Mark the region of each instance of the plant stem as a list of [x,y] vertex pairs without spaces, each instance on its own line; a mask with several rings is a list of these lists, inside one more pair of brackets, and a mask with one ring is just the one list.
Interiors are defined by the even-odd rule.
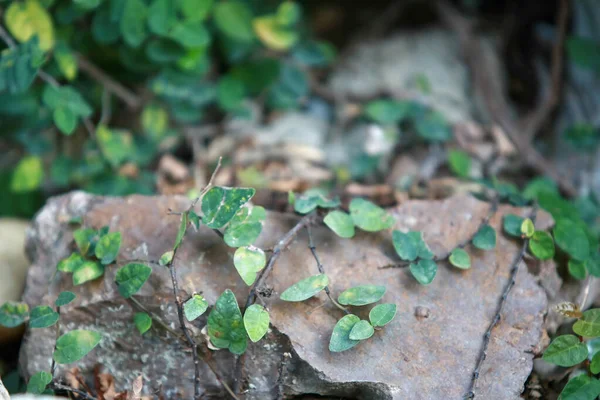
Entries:
[[[56,346],[58,339],[60,336],[60,307],[57,307],[57,312],[59,316],[59,317],[56,324],[55,332],[55,343],[53,352],[57,351],[56,350]],[[54,380],[56,365],[56,363],[53,356],[52,358],[51,369],[51,375]]]
[[60,390],[75,394],[81,398],[81,399],[88,400],[97,400],[97,398],[89,395],[89,394],[81,390],[59,383],[55,382],[51,382],[48,386],[49,389],[54,390]]
[[[510,291],[515,284],[520,265],[528,247],[529,239],[525,238],[523,243],[512,264],[509,280],[500,298],[497,310],[491,322],[484,335],[483,343],[480,355],[473,373],[469,391],[465,397],[467,399],[474,399],[475,397],[474,389],[480,374],[481,367],[487,356],[487,350],[491,337],[492,330],[499,322]],[[534,223],[537,215],[537,205],[534,205],[529,217]]]

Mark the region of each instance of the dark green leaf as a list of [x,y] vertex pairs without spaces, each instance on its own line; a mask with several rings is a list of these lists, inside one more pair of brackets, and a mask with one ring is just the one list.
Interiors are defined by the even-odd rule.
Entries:
[[190,299],[185,302],[183,306],[186,319],[191,322],[201,316],[206,311],[208,307],[208,303],[202,295],[194,294]]
[[48,384],[52,381],[52,376],[49,372],[41,371],[34,374],[30,379],[27,385],[27,393],[40,394],[44,393]]
[[361,320],[355,324],[349,334],[349,340],[365,340],[371,337],[374,333],[374,329],[372,325],[368,321],[364,320]]
[[590,256],[585,262],[585,266],[588,272],[592,275],[596,277],[600,277],[600,252],[597,251],[591,255]]
[[111,263],[116,260],[121,244],[121,239],[122,237],[120,232],[113,232],[105,235],[101,237],[96,245],[95,249],[95,253],[96,257],[100,260],[102,264],[106,265]]
[[64,107],[56,107],[53,112],[53,121],[60,131],[67,135],[71,135],[74,131],[77,125],[77,115],[73,111],[68,108]]
[[247,345],[247,336],[243,321],[241,312],[234,294],[227,288],[218,299],[208,318],[208,334],[213,345],[218,348],[228,348],[233,354],[241,354],[245,352]]
[[581,336],[588,337],[600,337],[600,309],[591,309],[583,312],[583,317],[576,321],[573,327],[573,331],[577,334]]
[[56,347],[52,358],[59,364],[66,364],[75,362],[81,359],[97,346],[101,339],[101,334],[97,332],[86,330],[73,330],[59,337],[56,342]]
[[375,232],[391,228],[394,223],[393,219],[386,211],[367,200],[360,198],[355,198],[350,203],[349,207],[351,216],[356,226],[363,230],[370,232]]
[[354,327],[360,320],[360,318],[352,314],[348,314],[343,317],[336,323],[330,340],[329,349],[332,352],[341,352],[350,349],[359,343],[359,340],[354,340],[350,339],[350,333]]
[[173,27],[170,33],[170,38],[174,40],[186,48],[197,48],[208,45],[210,41],[210,35],[208,31],[200,21],[186,21],[177,24]]
[[543,354],[543,359],[548,362],[559,366],[570,367],[579,364],[587,358],[588,354],[588,349],[585,343],[580,341],[578,337],[574,335],[563,335],[555,338]]
[[392,234],[392,238],[394,247],[397,253],[402,260],[409,261],[413,261],[417,258],[419,251],[419,246],[411,235],[404,233],[400,231],[394,230]]
[[161,38],[157,38],[150,41],[145,48],[145,52],[148,58],[153,62],[165,64],[173,62],[183,57],[186,53],[185,49],[179,44],[173,40]]
[[55,302],[56,307],[61,307],[67,305],[73,301],[74,299],[75,301],[76,296],[73,292],[67,291],[62,291],[58,296]]
[[146,332],[151,328],[152,324],[152,319],[147,313],[143,312],[139,312],[134,314],[134,323],[136,327],[140,334],[144,334]]
[[558,247],[560,248],[576,260],[583,261],[589,257],[590,253],[589,241],[585,232],[581,227],[581,226],[566,218],[562,218],[557,221],[553,231],[555,240]]
[[594,71],[600,70],[600,43],[594,39],[582,37],[570,36],[565,43],[568,56],[573,62],[581,67],[588,68]]
[[473,239],[472,243],[476,247],[482,250],[490,250],[495,248],[496,244],[496,232],[491,226],[487,224],[481,227]]
[[262,305],[253,304],[245,311],[243,319],[245,328],[248,335],[253,342],[258,342],[267,332],[269,327],[270,317],[268,312]]
[[52,309],[51,307],[47,306],[37,306],[31,310],[29,324],[30,328],[45,328],[54,325],[59,319],[59,314]]
[[513,214],[506,214],[503,219],[503,228],[505,232],[511,236],[516,237],[521,237],[521,228],[524,218]]
[[249,188],[237,188],[213,187],[205,194],[202,200],[203,223],[213,229],[218,229],[224,227],[235,215],[255,194],[255,189]]
[[415,263],[411,263],[409,268],[412,274],[418,282],[424,285],[430,284],[434,279],[437,272],[437,264],[433,260],[427,259],[422,259]]
[[135,263],[130,263],[118,270],[115,279],[118,285],[118,290],[123,297],[128,298],[139,291],[149,277],[153,269],[143,264]]
[[418,134],[423,138],[429,141],[446,141],[450,139],[452,135],[450,127],[441,113],[434,111],[430,111],[424,116],[415,120],[415,127]]
[[148,8],[143,0],[126,0],[120,24],[120,30],[124,40],[129,46],[136,48],[140,46],[147,36],[148,32],[146,30],[146,22],[148,14]]
[[175,2],[168,0],[153,0],[148,9],[148,26],[151,32],[163,36],[167,34],[176,21],[177,19],[175,7]]
[[10,93],[21,93],[27,90],[35,78],[39,68],[42,64],[44,60],[44,53],[39,49],[37,36],[30,40],[11,49],[4,49],[0,54],[0,93],[6,90]]
[[449,257],[450,263],[454,266],[461,269],[470,269],[471,265],[469,254],[462,248],[457,248],[452,251]]
[[29,314],[29,306],[25,303],[19,303],[10,301],[3,304],[0,308],[0,325],[8,328],[12,328],[21,325],[28,318]]
[[595,400],[600,394],[600,381],[594,378],[589,376],[584,373],[569,380],[557,400]]
[[133,137],[129,131],[117,129],[110,129],[103,125],[99,125],[96,129],[96,139],[102,153],[106,159],[113,167],[117,167],[130,158],[134,149],[133,144]]
[[411,107],[410,103],[402,101],[388,100],[377,100],[369,102],[365,107],[364,113],[367,117],[380,124],[387,125],[398,123],[407,116]]
[[535,231],[529,242],[529,248],[532,254],[537,258],[541,260],[551,259],[554,255],[555,251],[554,244],[552,237],[549,233],[542,231]]
[[329,281],[327,276],[323,274],[319,274],[307,278],[300,281],[285,290],[280,296],[283,301],[296,302],[303,301],[317,294],[321,291],[328,285]]
[[587,274],[585,263],[580,261],[574,260],[569,260],[568,265],[568,270],[571,276],[572,276],[576,279],[581,280],[585,279]]
[[240,107],[245,97],[245,88],[243,82],[238,78],[231,75],[227,75],[220,79],[217,90],[218,101],[221,108],[228,111],[236,109]]
[[324,219],[324,223],[335,233],[339,236],[343,238],[352,238],[355,234],[355,230],[353,221],[350,215],[342,211],[335,210],[330,212],[326,215]]
[[600,351],[593,356],[590,366],[590,371],[595,375],[600,373]]
[[383,326],[390,322],[394,317],[396,313],[397,309],[396,304],[388,303],[379,304],[372,308],[369,314],[369,318],[371,323],[374,327],[378,327]]
[[326,193],[322,190],[318,189],[312,189],[307,191],[301,195],[296,195],[294,201],[294,207],[295,211],[301,214],[306,214],[312,211],[318,207],[325,208],[332,208],[337,207],[341,204],[338,198],[331,199],[331,200],[326,197]]
[[92,280],[96,279],[100,277],[104,274],[104,266],[100,262],[96,261],[89,260],[85,260],[73,273],[72,279],[74,285],[79,285]]
[[339,304],[348,305],[360,306],[370,304],[378,301],[382,298],[386,291],[385,286],[369,285],[363,285],[361,286],[357,286],[346,290],[339,295],[338,300]]

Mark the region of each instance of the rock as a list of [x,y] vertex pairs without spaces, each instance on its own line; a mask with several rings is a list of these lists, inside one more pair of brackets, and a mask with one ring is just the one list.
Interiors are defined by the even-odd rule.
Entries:
[[[378,269],[396,260],[389,233],[359,234],[352,240],[338,238],[323,228],[314,228],[315,242],[335,295],[350,286],[367,283],[384,284],[388,289],[383,301],[398,304],[397,318],[367,341],[344,353],[329,353],[328,344],[333,327],[342,314],[328,300],[324,293],[303,303],[283,303],[278,295],[291,284],[318,271],[308,249],[304,231],[278,261],[269,283],[275,293],[265,301],[270,309],[272,328],[264,341],[249,346],[245,362],[248,375],[247,399],[275,399],[279,366],[285,351],[293,354],[282,379],[285,395],[307,394],[365,399],[461,399],[467,391],[487,326],[493,318],[519,244],[499,234],[496,249],[486,252],[470,249],[473,268],[463,272],[441,263],[436,280],[428,287],[420,286],[406,269]],[[124,235],[118,265],[133,259],[156,259],[172,245],[179,223],[178,217],[167,215],[167,209],[183,210],[190,202],[182,197],[148,197],[104,198],[76,192],[50,200],[37,216],[28,234],[27,247],[32,263],[23,300],[30,304],[50,304],[61,290],[73,290],[79,298],[62,312],[65,329],[86,328],[101,332],[104,338],[99,347],[76,365],[88,375],[97,363],[114,375],[118,391],[128,387],[140,373],[146,382],[145,391],[159,390],[167,398],[191,398],[193,369],[188,351],[159,329],[153,329],[142,337],[133,328],[131,306],[120,297],[113,282],[117,267],[108,267],[103,279],[73,288],[69,276],[58,275],[49,286],[57,262],[73,250],[71,228],[65,221],[81,215],[86,226],[98,228],[107,224]],[[547,300],[543,291],[523,263],[501,319],[494,331],[476,391],[480,398],[517,399],[532,368],[530,349],[539,343]],[[461,196],[438,202],[411,200],[392,210],[397,230],[420,229],[434,252],[441,254],[472,234],[490,206],[471,197]],[[242,304],[249,291],[232,266],[232,251],[214,233],[202,228],[196,233],[189,233],[178,253],[178,275],[183,291],[201,291],[211,305],[226,288],[232,289]],[[169,276],[166,270],[153,265],[153,274],[137,298],[176,327]],[[49,367],[54,338],[54,329],[29,330],[21,352],[21,368],[26,376]],[[270,248],[292,227],[297,217],[270,212],[258,245]],[[208,398],[227,398],[212,374],[202,365],[202,384]],[[231,378],[235,359],[227,351],[217,351],[213,357],[226,380]],[[491,222],[497,229],[505,212],[525,214],[525,210],[503,206]],[[545,212],[539,214],[537,228],[546,229],[552,222]],[[370,306],[352,311],[364,319]],[[201,318],[194,324],[200,331],[207,318]]]
[[[8,218],[0,218],[0,277],[0,305],[8,301],[18,301],[21,297],[23,290],[29,262],[26,257],[24,249],[25,245],[25,232],[28,225],[28,221]],[[4,343],[19,339],[23,332],[22,327],[9,329],[0,326],[0,343]]]
[[0,400],[10,400],[10,396],[8,392],[1,379],[0,380]]

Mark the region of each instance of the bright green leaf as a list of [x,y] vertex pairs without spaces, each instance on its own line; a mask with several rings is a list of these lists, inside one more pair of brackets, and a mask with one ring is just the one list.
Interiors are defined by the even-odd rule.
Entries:
[[29,324],[30,328],[45,328],[54,325],[59,319],[59,314],[52,309],[51,307],[47,306],[37,306],[31,310]]
[[115,167],[119,166],[125,161],[130,158],[133,151],[133,137],[129,131],[117,129],[110,129],[103,125],[99,125],[96,129],[96,139],[100,148],[102,153],[109,163]]
[[64,272],[71,273],[80,267],[85,261],[82,256],[78,253],[72,253],[69,257],[64,259],[59,262],[57,266],[57,270]]
[[496,244],[496,232],[491,226],[487,224],[481,227],[473,239],[472,244],[477,248],[483,250],[490,250],[495,248]]
[[597,352],[593,357],[591,361],[590,368],[590,372],[591,370],[592,374],[599,374],[600,372],[600,352]]
[[394,220],[386,211],[367,200],[360,198],[355,198],[350,203],[349,207],[351,216],[356,226],[363,230],[370,232],[375,232],[391,228],[394,224]]
[[537,258],[541,260],[551,259],[554,255],[555,251],[554,242],[551,235],[549,233],[542,231],[535,231],[533,235],[529,241],[529,248],[532,254]]
[[468,178],[470,173],[471,167],[471,157],[466,152],[458,150],[450,150],[448,154],[448,161],[450,168],[454,174],[461,178]]
[[169,37],[174,40],[182,46],[186,48],[199,48],[208,45],[211,39],[209,32],[201,22],[197,21],[184,21],[186,22],[177,23],[171,30]]
[[258,272],[263,269],[266,264],[266,257],[263,250],[252,246],[247,247],[241,247],[237,249],[234,255],[234,265],[241,277],[248,286],[252,285],[256,279],[257,273]]
[[140,334],[144,334],[146,332],[151,328],[152,324],[152,319],[147,313],[143,312],[139,312],[134,314],[134,323],[136,327]]
[[208,334],[213,345],[218,348],[228,348],[233,354],[241,354],[245,352],[247,345],[247,336],[243,321],[241,312],[234,294],[227,288],[218,299],[210,313],[208,319]]
[[226,244],[232,247],[250,246],[258,237],[262,230],[263,223],[266,217],[266,213],[263,207],[257,206],[252,207],[242,207],[229,222],[224,234],[224,240]]
[[67,305],[73,301],[74,299],[75,301],[76,296],[73,292],[67,291],[62,291],[58,296],[55,302],[56,307],[61,307]]
[[160,258],[159,261],[159,265],[164,266],[170,265],[172,261],[174,256],[174,252],[173,250],[165,252]]
[[353,221],[350,215],[342,211],[337,210],[333,210],[326,215],[324,219],[324,223],[335,233],[339,236],[343,238],[352,238],[355,234],[355,230]]
[[183,306],[184,310],[184,314],[187,320],[191,322],[201,316],[208,308],[208,303],[202,295],[194,294],[190,299],[185,302]]
[[361,285],[346,290],[339,295],[338,300],[339,304],[359,306],[370,304],[378,301],[382,298],[386,291],[385,286],[369,285]]
[[312,211],[318,207],[325,208],[334,208],[339,206],[340,202],[338,198],[330,199],[326,197],[327,193],[320,189],[311,189],[300,195],[294,195],[294,210],[301,214],[306,214]]
[[88,260],[84,260],[82,264],[78,266],[76,270],[73,271],[72,279],[75,286],[80,285],[86,282],[96,279],[100,277],[104,274],[104,265],[97,261]]
[[457,248],[452,251],[449,257],[450,263],[454,266],[461,269],[470,269],[471,265],[469,254],[462,248]]
[[101,340],[101,334],[97,332],[86,330],[73,330],[63,335],[57,339],[55,350],[53,354],[53,359],[59,364],[66,364],[75,362],[81,359],[97,346]]
[[268,15],[254,18],[253,23],[253,27],[256,34],[263,44],[268,48],[279,51],[284,51],[289,49],[296,44],[299,39],[299,35],[297,31],[281,25],[278,21],[276,15]]
[[390,322],[394,317],[396,313],[397,309],[396,304],[388,303],[379,304],[372,308],[369,314],[369,318],[371,323],[374,327],[378,327],[383,326]]
[[[82,256],[93,254],[96,243],[98,232],[91,228],[79,228],[73,232],[73,236],[77,246],[79,249]],[[71,271],[65,270],[65,272],[73,272]],[[76,261],[75,259],[72,261]]]
[[95,253],[96,257],[100,260],[102,264],[106,265],[111,263],[116,260],[118,253],[120,249],[122,236],[120,232],[113,232],[105,235],[101,237],[96,245],[95,249]]
[[319,274],[304,279],[291,286],[281,293],[280,298],[285,301],[294,302],[304,301],[305,300],[316,295],[328,285],[329,281],[327,276],[323,274]]
[[203,223],[213,229],[219,229],[226,225],[235,215],[255,194],[255,189],[249,188],[237,188],[213,187],[205,194],[202,200]]
[[415,263],[411,263],[409,267],[410,271],[417,281],[423,285],[427,285],[431,283],[435,277],[437,270],[437,265],[434,260],[426,259],[422,259]]
[[169,120],[168,112],[162,107],[155,105],[150,105],[145,107],[141,115],[141,123],[143,131],[156,141],[162,139],[167,131]]
[[525,219],[524,219],[521,225],[521,232],[523,236],[527,238],[531,238],[535,232],[535,228],[534,224],[531,219],[527,218]]
[[573,327],[573,331],[577,334],[581,336],[588,337],[600,337],[600,309],[591,309],[583,312],[583,317],[576,321]]
[[71,135],[74,131],[77,126],[78,121],[78,117],[73,111],[68,108],[64,107],[58,107],[53,110],[53,120],[55,124],[60,131],[66,135]]
[[115,279],[118,285],[118,289],[120,293],[124,298],[128,298],[139,291],[149,277],[153,269],[143,264],[137,263],[130,263],[118,270]]
[[268,312],[262,305],[253,304],[245,311],[243,319],[245,328],[248,335],[253,342],[258,342],[267,332],[269,327],[270,317]]
[[31,376],[30,380],[27,384],[27,393],[40,394],[44,393],[48,384],[52,381],[52,375],[49,373],[44,371],[40,371]]
[[31,192],[39,188],[43,181],[44,175],[44,169],[42,161],[40,157],[31,155],[32,156],[27,156],[21,159],[14,170],[11,182],[11,191],[17,193]]
[[365,340],[371,337],[374,333],[374,329],[372,325],[368,321],[364,320],[361,320],[355,324],[349,334],[349,340]]
[[172,26],[174,25],[177,19],[175,7],[175,3],[171,0],[153,0],[148,8],[148,26],[151,32],[163,36],[167,34]]
[[54,37],[54,29],[51,16],[45,8],[40,5],[39,1],[35,0],[27,0],[23,2],[12,2],[4,14],[5,25],[13,36],[20,42],[26,42],[35,35],[39,38],[39,45],[42,50],[47,51],[53,48],[55,40]]
[[548,362],[559,366],[570,367],[579,364],[587,358],[588,354],[588,349],[585,343],[580,341],[578,337],[574,335],[563,335],[555,338],[543,354],[543,359]]
[[350,333],[354,327],[360,320],[360,318],[352,314],[348,314],[343,317],[336,323],[330,340],[329,349],[332,352],[341,352],[350,349],[359,343],[359,340],[354,340],[350,339]]
[[365,106],[364,113],[367,117],[380,124],[387,125],[398,123],[407,116],[410,110],[410,103],[392,100],[376,100],[370,102]]
[[25,303],[21,303],[9,301],[3,304],[0,308],[0,325],[8,328],[12,328],[21,325],[28,318],[29,314],[29,306]]
[[77,76],[78,68],[77,59],[75,54],[65,43],[61,43],[57,45],[54,51],[54,57],[61,72],[66,79],[70,81],[74,80]]
[[252,25],[252,21],[253,17],[250,8],[244,2],[232,0],[219,2],[214,6],[214,21],[218,29],[230,38],[236,41],[243,42],[252,42],[255,37]]

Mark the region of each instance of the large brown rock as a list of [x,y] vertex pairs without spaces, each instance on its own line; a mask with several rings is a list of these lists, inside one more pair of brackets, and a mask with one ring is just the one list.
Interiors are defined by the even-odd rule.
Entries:
[[[379,269],[396,260],[389,232],[359,235],[351,240],[338,238],[324,228],[314,228],[317,249],[331,281],[332,292],[336,294],[353,285],[369,283],[387,285],[384,301],[398,304],[398,317],[369,340],[344,353],[330,353],[327,346],[334,324],[343,315],[328,300],[324,293],[303,303],[283,303],[278,296],[287,286],[318,271],[308,249],[304,231],[281,256],[269,282],[275,293],[267,300],[273,329],[262,342],[249,346],[246,362],[249,389],[246,398],[272,399],[277,391],[277,372],[283,352],[290,351],[293,355],[283,379],[285,394],[307,393],[361,399],[460,399],[467,393],[473,370],[481,349],[483,335],[495,312],[520,244],[499,234],[496,249],[487,252],[471,249],[472,269],[462,272],[442,262],[434,282],[426,287],[419,285],[406,269]],[[114,375],[120,388],[130,387],[131,381],[141,373],[145,378],[145,391],[161,390],[166,398],[191,398],[193,370],[188,350],[157,328],[141,337],[132,325],[132,306],[119,296],[113,281],[117,267],[108,268],[103,279],[73,288],[69,276],[54,275],[57,262],[73,250],[70,219],[81,215],[86,226],[98,228],[107,224],[124,235],[118,265],[134,259],[157,259],[172,246],[180,220],[167,214],[167,209],[184,210],[190,202],[180,197],[152,197],[102,198],[77,192],[50,200],[36,218],[28,235],[27,248],[32,263],[23,300],[31,304],[51,304],[58,292],[68,289],[77,293],[77,301],[64,309],[63,320],[68,329],[87,328],[103,332],[101,345],[77,365],[86,374],[98,363]],[[494,330],[476,392],[481,399],[517,399],[532,366],[531,349],[540,342],[547,297],[523,263],[499,324]],[[433,251],[440,255],[472,234],[488,211],[489,205],[464,195],[437,202],[412,200],[391,211],[396,220],[396,230],[422,230]],[[233,269],[232,252],[215,233],[203,228],[187,235],[178,254],[177,266],[180,283],[185,292],[202,291],[211,305],[226,288],[233,290],[242,305],[249,290]],[[154,266],[152,276],[139,293],[138,299],[176,326],[170,281],[166,269]],[[54,329],[29,330],[22,349],[22,370],[28,375],[50,366]],[[258,245],[272,247],[297,220],[295,216],[270,213]],[[209,398],[226,398],[209,369],[203,368],[202,384]],[[226,351],[218,351],[213,355],[224,376],[230,378],[235,359]],[[490,223],[500,232],[501,215],[511,212],[525,215],[526,210],[503,206]],[[538,218],[538,228],[547,228],[552,221],[543,212]],[[370,306],[353,310],[364,319]],[[195,325],[201,330],[206,320],[201,318]]]

